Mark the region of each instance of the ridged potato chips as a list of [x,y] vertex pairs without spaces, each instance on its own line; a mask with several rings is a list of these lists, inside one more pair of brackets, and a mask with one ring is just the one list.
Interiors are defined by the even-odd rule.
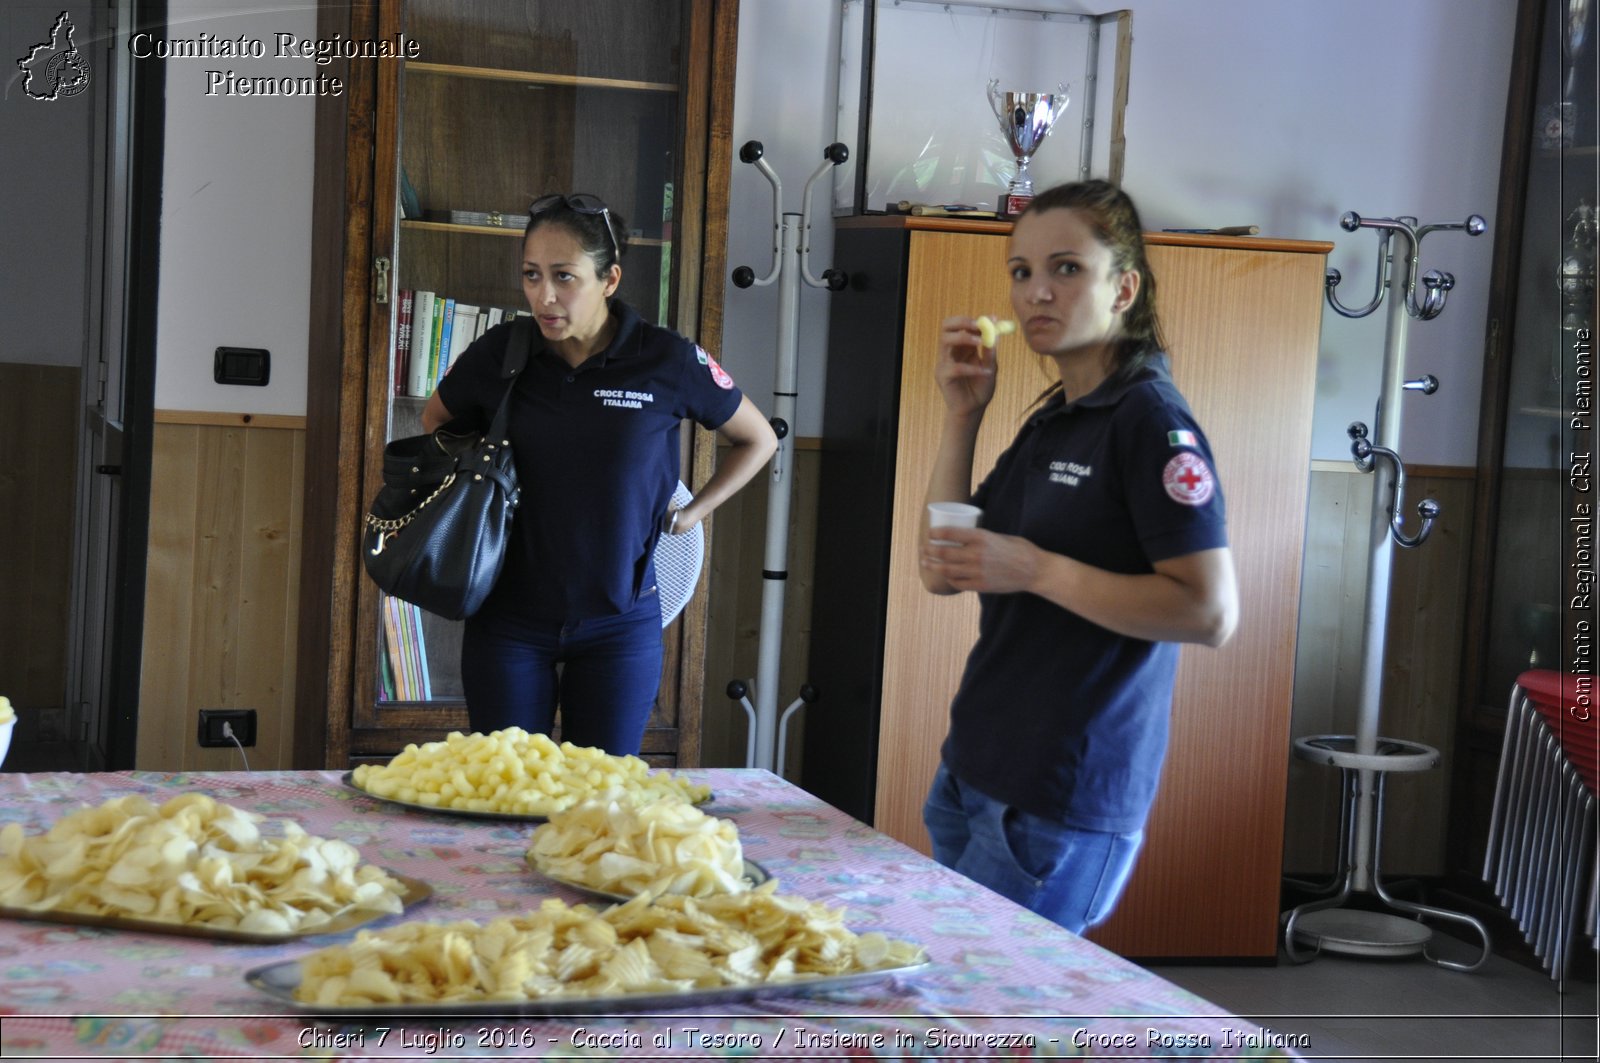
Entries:
[[443,924],[409,922],[375,931],[360,931],[351,943],[329,947],[302,958],[296,999],[321,1006],[343,1006],[509,1002],[556,996],[608,997],[632,993],[675,992],[770,983],[907,966],[924,959],[920,947],[875,933],[857,935],[843,925],[843,910],[776,893],[774,883],[753,890],[701,900],[678,896],[640,898],[601,912],[548,899],[535,911],[482,924],[466,921]]
[[548,822],[534,829],[527,857],[532,868],[547,876],[608,893],[626,896],[667,893],[699,897],[748,890],[738,828],[732,821],[713,817],[682,801],[663,799],[640,804],[624,792],[612,792],[552,814]]
[[361,863],[359,852],[346,842],[313,837],[293,822],[283,822],[281,839],[264,836],[259,827],[265,818],[196,794],[184,794],[157,806],[138,795],[120,797],[67,815],[41,835],[25,836],[21,824],[11,823],[0,829],[0,906],[153,921],[262,934],[306,932],[353,908],[395,914],[403,909],[404,886],[379,867]]

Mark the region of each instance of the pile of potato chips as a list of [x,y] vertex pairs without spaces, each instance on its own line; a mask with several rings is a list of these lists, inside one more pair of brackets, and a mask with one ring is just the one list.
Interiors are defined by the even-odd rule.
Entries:
[[798,898],[779,896],[770,883],[754,890],[699,900],[680,896],[642,897],[602,912],[549,899],[535,911],[482,924],[465,921],[445,924],[410,922],[375,931],[360,931],[352,942],[323,949],[301,959],[297,999],[322,1006],[510,1002],[570,994],[594,998],[634,993],[674,992],[769,983],[906,966],[924,959],[920,947],[872,933],[857,935],[843,926],[843,911]]
[[0,696],[0,725],[9,722],[15,719],[14,711],[8,697]]
[[351,776],[356,786],[376,796],[410,804],[481,813],[545,816],[612,789],[622,789],[645,798],[669,797],[691,802],[709,799],[709,789],[663,773],[651,774],[647,763],[634,756],[615,757],[600,749],[555,742],[543,734],[530,734],[516,727],[486,734],[451,732],[444,741],[409,746],[385,765],[359,765]]
[[551,815],[548,822],[534,829],[527,859],[536,870],[549,877],[628,897],[644,893],[669,893],[700,897],[749,890],[737,826],[732,821],[713,817],[682,801],[664,800],[642,803],[621,790],[585,801]]
[[157,807],[139,795],[121,797],[66,815],[42,835],[25,836],[21,824],[11,823],[0,829],[0,906],[185,924],[260,934],[307,932],[352,909],[400,913],[404,887],[380,868],[360,863],[360,853],[348,843],[314,837],[292,822],[283,823],[283,838],[266,838],[258,827],[265,817],[229,806],[202,794],[184,794]]

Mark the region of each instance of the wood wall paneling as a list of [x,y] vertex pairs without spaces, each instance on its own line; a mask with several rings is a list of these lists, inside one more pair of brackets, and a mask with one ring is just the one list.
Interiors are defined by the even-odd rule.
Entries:
[[[257,711],[257,745],[246,750],[252,770],[292,767],[294,685],[297,657],[305,432],[297,428],[261,428],[212,423],[182,423],[183,415],[158,414],[153,443],[152,495],[137,765],[145,770],[223,770],[243,767],[236,749],[200,749],[196,740],[198,711],[203,708],[249,708]],[[202,414],[192,419],[213,423],[218,418]]]
[[65,726],[73,541],[81,379],[79,368],[0,363],[0,453],[7,457],[0,467],[0,587],[6,601],[0,619],[0,693],[10,698],[19,712],[31,718],[29,732],[51,738],[51,729]]
[[147,554],[144,642],[136,764],[141,769],[182,770],[194,738],[192,729],[186,735],[182,726],[200,706],[190,706],[188,663],[194,653],[193,630],[195,554],[194,527],[199,493],[197,427],[157,425],[152,438],[152,483]]

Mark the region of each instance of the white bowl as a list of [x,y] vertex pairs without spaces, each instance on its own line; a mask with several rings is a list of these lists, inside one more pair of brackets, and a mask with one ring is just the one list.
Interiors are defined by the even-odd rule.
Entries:
[[10,719],[0,723],[0,765],[3,765],[9,747],[16,722],[15,715]]

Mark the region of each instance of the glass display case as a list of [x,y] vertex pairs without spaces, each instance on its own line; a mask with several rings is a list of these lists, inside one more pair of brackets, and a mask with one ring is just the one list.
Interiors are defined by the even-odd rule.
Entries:
[[1127,98],[1132,36],[1132,13],[1078,14],[1027,5],[950,3],[939,0],[843,0],[836,137],[852,155],[834,171],[834,215],[897,212],[900,202],[936,205],[962,204],[993,211],[1019,166],[987,88],[992,80],[998,93],[1057,94],[1064,89],[1068,100],[1028,164],[1036,192],[1062,182],[1095,176],[1120,182],[1123,156],[1122,120]]
[[1524,0],[1520,5],[1508,107],[1479,431],[1480,447],[1456,762],[1453,769],[1452,878],[1470,893],[1480,875],[1509,697],[1519,674],[1533,668],[1594,673],[1593,520],[1594,502],[1593,332],[1596,320],[1596,207],[1600,202],[1596,17],[1592,0]]
[[1594,18],[1591,0],[1542,0],[1532,60],[1536,62],[1523,146],[1524,184],[1518,203],[1502,204],[1502,218],[1517,224],[1517,271],[1511,313],[1498,320],[1504,357],[1489,361],[1485,386],[1488,408],[1481,430],[1486,442],[1480,498],[1488,533],[1482,613],[1482,659],[1471,694],[1478,705],[1502,714],[1513,682],[1524,669],[1570,667],[1578,610],[1573,609],[1578,572],[1572,519],[1585,491],[1574,463],[1593,453],[1593,332],[1595,321],[1596,171],[1597,159]]

